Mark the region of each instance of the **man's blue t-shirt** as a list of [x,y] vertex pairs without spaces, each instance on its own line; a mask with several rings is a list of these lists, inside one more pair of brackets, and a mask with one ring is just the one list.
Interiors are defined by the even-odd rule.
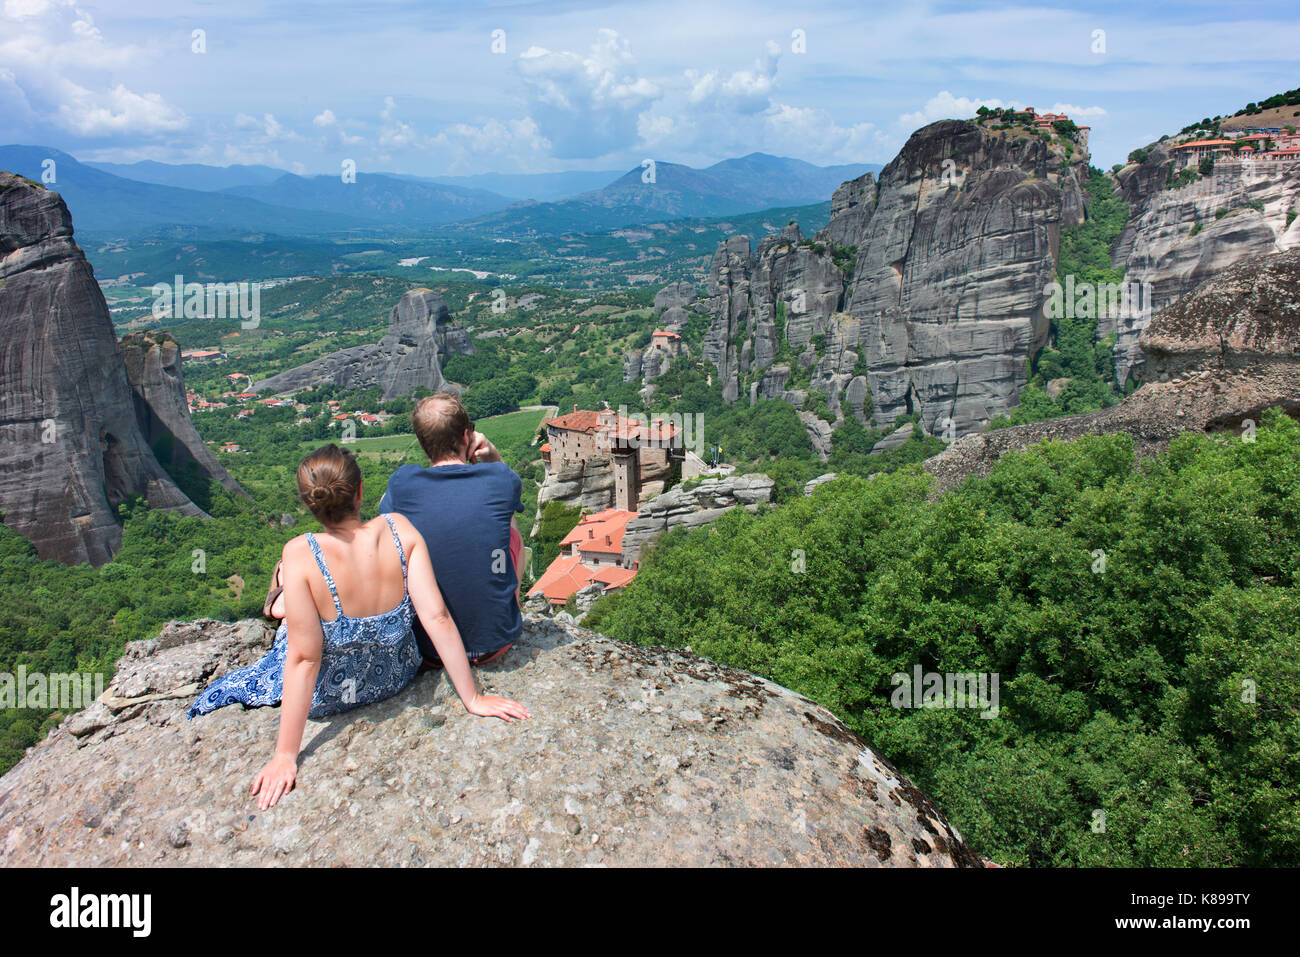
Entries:
[[[509,556],[511,517],[522,510],[520,477],[502,462],[427,466],[403,465],[393,473],[379,507],[381,512],[396,512],[406,517],[424,537],[441,594],[459,631],[469,658],[489,654],[517,640],[522,630],[522,618],[516,598],[517,577]],[[421,651],[427,659],[437,655],[417,616],[413,627]]]

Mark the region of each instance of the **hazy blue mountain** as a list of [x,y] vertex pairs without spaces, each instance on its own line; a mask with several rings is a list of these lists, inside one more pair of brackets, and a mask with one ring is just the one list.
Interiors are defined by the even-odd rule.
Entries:
[[199,164],[169,164],[152,161],[140,161],[135,163],[125,164],[86,161],[84,165],[125,178],[154,184],[205,191],[214,191],[239,186],[269,183],[285,175],[287,171],[263,165],[233,165],[224,167]]
[[137,237],[162,233],[174,236],[186,235],[214,239],[269,233],[288,236],[323,235],[357,229],[372,232],[384,223],[310,210],[288,208],[226,193],[198,191],[148,183],[122,177],[82,164],[70,155],[48,147],[11,145],[0,147],[0,167],[41,183],[45,160],[54,160],[55,181],[46,185],[62,195],[72,215],[78,235],[98,237]]
[[480,216],[508,207],[512,200],[489,191],[395,177],[387,174],[358,173],[355,182],[345,184],[339,175],[302,177],[287,173],[270,183],[233,187],[222,192],[294,208],[388,223],[396,227],[430,227]]
[[622,174],[623,170],[603,170],[599,171],[571,171],[531,174],[515,174],[487,173],[467,176],[403,177],[411,179],[490,191],[517,200],[555,201],[600,188],[611,183]]
[[604,187],[556,202],[519,204],[475,221],[472,226],[494,233],[532,235],[591,231],[639,224],[654,220],[725,216],[777,207],[809,205],[827,201],[839,183],[882,168],[874,164],[853,164],[823,168],[798,160],[754,153],[741,158],[725,160],[703,169],[665,162],[655,162],[652,182],[647,182],[651,170],[637,166]]
[[[265,167],[170,166],[160,163],[84,164],[62,151],[40,146],[0,146],[0,167],[40,181],[46,159],[56,162],[56,180],[51,186],[65,197],[81,235],[97,238],[136,238],[161,235],[178,240],[224,240],[263,234],[330,237],[345,233],[364,236],[411,234],[458,222],[481,234],[521,236],[600,231],[661,220],[728,216],[773,208],[824,203],[839,183],[872,168],[864,165],[818,167],[802,161],[756,153],[701,169],[665,162],[656,163],[653,183],[644,182],[641,166],[619,175],[596,171],[544,174],[484,174],[459,180],[492,183],[520,191],[551,194],[595,181],[605,184],[559,201],[513,201],[498,192],[425,178],[361,172],[354,183],[343,183],[338,175],[302,177]],[[202,189],[144,181],[141,176],[204,185]],[[214,189],[224,176],[262,180]],[[118,175],[102,167],[132,171],[133,176]]]

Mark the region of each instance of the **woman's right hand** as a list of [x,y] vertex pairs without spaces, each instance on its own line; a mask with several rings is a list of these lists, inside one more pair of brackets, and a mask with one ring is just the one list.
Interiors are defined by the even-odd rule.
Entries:
[[259,809],[263,811],[275,806],[281,798],[293,789],[296,779],[296,758],[277,753],[256,777],[251,789],[251,795],[259,795]]
[[470,714],[482,717],[498,717],[508,722],[527,719],[531,716],[526,707],[517,701],[501,696],[477,694],[466,706]]

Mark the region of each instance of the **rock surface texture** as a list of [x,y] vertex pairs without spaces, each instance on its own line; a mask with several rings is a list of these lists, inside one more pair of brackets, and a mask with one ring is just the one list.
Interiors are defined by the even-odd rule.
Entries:
[[0,506],[5,524],[32,541],[42,559],[99,565],[109,560],[122,543],[116,507],[135,496],[144,496],[155,509],[174,509],[189,515],[204,515],[180,490],[157,461],[137,417],[136,398],[127,377],[106,303],[84,254],[74,240],[71,218],[59,194],[0,170]]
[[219,482],[228,490],[242,492],[237,482],[220,464],[194,428],[189,412],[181,365],[181,347],[168,332],[147,331],[128,334],[119,343],[119,351],[134,395],[137,419],[146,439],[155,450],[169,448],[171,453],[165,464],[173,473],[193,463],[202,474]]
[[[615,477],[613,464],[608,454],[597,454],[583,461],[572,461],[547,471],[538,493],[538,508],[549,501],[557,500],[568,506],[597,511],[613,507]],[[644,500],[663,492],[667,483],[672,477],[672,468],[670,463],[647,459],[642,461],[640,472],[641,479],[640,498]]]
[[1300,223],[1288,221],[1288,213],[1300,207],[1300,161],[1278,162],[1267,161],[1221,162],[1211,174],[1175,189],[1167,188],[1174,164],[1169,151],[1157,143],[1141,164],[1130,164],[1115,174],[1124,199],[1131,204],[1130,217],[1112,254],[1112,265],[1126,269],[1126,283],[1140,283],[1149,288],[1151,312],[1110,318],[1099,327],[1100,337],[1116,332],[1116,367],[1119,380],[1147,379],[1142,367],[1145,355],[1137,343],[1150,317],[1228,266],[1266,254],[1300,247]]
[[1087,434],[1130,433],[1139,456],[1161,451],[1181,431],[1239,431],[1247,418],[1257,423],[1265,408],[1279,407],[1300,418],[1300,253],[1299,249],[1267,256],[1230,266],[1154,316],[1139,340],[1151,380],[1119,404],[1103,411],[986,432],[962,438],[923,464],[944,490],[955,487],[971,475],[985,475],[1002,455],[1047,439],[1071,440]]
[[703,306],[712,320],[702,350],[722,378],[724,399],[782,398],[801,406],[808,389],[823,392],[837,424],[849,413],[871,421],[886,426],[902,413],[918,412],[927,431],[962,435],[979,429],[1017,404],[1029,354],[1045,343],[1049,325],[1043,313],[1044,291],[1054,275],[1061,228],[1082,222],[1084,211],[1083,179],[1088,158],[1086,132],[1048,139],[1017,130],[1004,131],[951,119],[919,129],[876,180],[869,175],[842,185],[833,195],[831,222],[810,241],[793,224],[761,241],[754,251],[747,236],[728,237],[713,257]]
[[698,484],[687,487],[685,482],[641,505],[636,516],[627,523],[623,538],[623,563],[626,568],[638,559],[643,548],[664,533],[678,527],[690,529],[712,523],[731,509],[741,506],[753,512],[762,504],[770,501],[776,483],[767,475],[754,473],[750,474],[702,478]]
[[377,344],[351,347],[331,353],[304,365],[290,369],[254,383],[252,391],[274,393],[291,392],[321,383],[331,383],[345,389],[357,389],[377,385],[383,387],[384,400],[410,395],[417,387],[440,392],[448,385],[441,372],[441,354],[448,353],[471,355],[475,350],[468,332],[452,321],[447,307],[439,294],[427,289],[416,289],[406,293],[390,313],[388,332]]
[[425,673],[395,698],[320,722],[308,722],[297,788],[270,812],[259,812],[247,789],[273,749],[279,710],[227,708],[191,722],[184,717],[196,686],[259,655],[270,640],[260,622],[170,624],[154,641],[131,643],[103,700],[66,721],[0,780],[0,863],[9,866],[723,865],[980,866],[980,860],[919,790],[824,709],[789,690],[683,651],[629,646],[560,622],[529,618],[518,646],[477,673],[481,686],[526,702],[534,717],[516,724],[472,717],[459,705],[441,673]]

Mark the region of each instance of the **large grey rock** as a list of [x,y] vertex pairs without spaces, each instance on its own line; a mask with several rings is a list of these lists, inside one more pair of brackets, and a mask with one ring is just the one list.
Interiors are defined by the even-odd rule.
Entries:
[[778,865],[951,867],[982,863],[923,793],[829,712],[794,692],[687,652],[623,644],[563,622],[527,618],[519,643],[500,660],[476,671],[482,688],[524,701],[533,718],[517,724],[471,717],[456,700],[442,672],[425,673],[394,698],[321,721],[308,721],[296,788],[269,812],[259,812],[248,785],[272,753],[280,709],[229,707],[187,722],[192,688],[255,658],[270,640],[260,623],[203,622],[165,629],[159,640],[130,645],[102,705],[90,720],[64,722],[0,780],[0,864],[13,867],[622,865],[636,866]]
[[1164,148],[1153,149],[1143,164],[1131,164],[1116,175],[1123,196],[1131,205],[1130,217],[1112,255],[1112,264],[1126,270],[1125,281],[1144,287],[1152,309],[1102,317],[1098,335],[1116,334],[1115,358],[1118,380],[1144,379],[1144,354],[1137,343],[1150,317],[1230,265],[1274,252],[1300,247],[1300,228],[1287,224],[1287,213],[1300,207],[1300,162],[1229,162],[1217,164],[1213,174],[1174,190],[1165,186],[1173,162]]
[[832,425],[813,413],[801,409],[797,414],[804,425],[814,451],[822,462],[827,461],[832,450]]
[[202,474],[219,482],[227,489],[243,493],[237,482],[218,461],[194,428],[189,413],[181,365],[181,348],[172,335],[164,331],[147,331],[128,334],[117,345],[134,394],[137,419],[146,439],[153,449],[170,449],[169,461],[164,463],[173,473],[194,463]]
[[441,372],[441,355],[445,353],[472,355],[476,350],[467,331],[452,321],[447,307],[439,294],[427,289],[407,291],[390,313],[388,332],[377,344],[352,347],[323,356],[304,365],[290,369],[254,383],[252,390],[258,392],[292,392],[322,383],[331,383],[345,389],[356,389],[377,385],[383,388],[382,398],[386,400],[409,395],[421,388],[439,392],[448,386]]
[[908,423],[893,431],[874,444],[872,448],[872,453],[878,453],[894,449],[904,444],[911,438],[914,431],[913,423]]
[[849,310],[860,322],[859,339],[867,364],[876,424],[885,425],[902,412],[918,412],[927,431],[943,432],[948,421],[957,436],[983,428],[994,417],[1014,407],[1025,381],[1027,357],[1045,343],[1049,324],[1043,312],[1046,286],[1054,277],[1060,229],[1083,220],[1082,176],[1086,174],[1087,149],[1078,147],[1068,158],[1060,144],[1014,131],[995,131],[967,121],[941,121],[917,131],[879,177],[879,203],[857,242],[858,252]]
[[664,287],[656,294],[654,301],[654,309],[656,313],[663,313],[670,309],[684,307],[692,303],[696,296],[696,287],[694,283],[687,280],[682,280]]
[[836,473],[825,473],[810,480],[804,485],[803,492],[804,496],[811,496],[816,489],[822,485],[834,480],[836,477]]
[[0,384],[0,506],[5,524],[31,540],[41,558],[98,565],[108,561],[122,544],[116,506],[143,495],[152,507],[197,516],[205,514],[179,490],[155,457],[137,419],[136,402],[119,351],[109,312],[89,264],[74,239],[71,218],[59,194],[0,170]]
[[[1017,404],[1029,356],[1045,343],[1050,325],[1043,311],[1046,288],[1054,277],[1061,228],[1082,222],[1088,153],[1085,133],[1077,134],[1068,154],[1065,144],[1015,130],[1001,131],[965,121],[940,121],[917,131],[875,182],[870,176],[841,185],[832,200],[832,220],[813,243],[804,243],[796,225],[764,238],[752,253],[748,236],[729,236],[713,257],[704,307],[711,321],[702,352],[722,376],[724,400],[735,401],[747,379],[749,397],[785,398],[784,383],[766,373],[786,345],[813,371],[812,388],[825,394],[837,424],[848,413],[865,420],[869,400],[873,424],[884,427],[903,413],[918,412],[927,431],[959,435],[978,430]],[[832,246],[856,246],[856,267],[848,282],[834,261]],[[781,330],[777,304],[784,304],[785,324]]]
[[855,245],[859,237],[865,234],[866,228],[875,210],[876,186],[874,174],[867,173],[857,179],[843,183],[832,193],[831,212],[827,226],[816,235],[818,240],[840,246]]
[[1300,419],[1300,251],[1296,249],[1232,265],[1155,316],[1140,339],[1150,380],[1119,404],[1106,410],[965,436],[923,464],[941,491],[957,487],[968,477],[986,475],[1001,456],[1047,439],[1072,440],[1087,435],[1125,432],[1131,436],[1138,455],[1157,454],[1177,434],[1189,431],[1243,435],[1246,420],[1257,423],[1265,409],[1277,406]]
[[769,476],[759,473],[702,478],[697,484],[683,483],[651,499],[639,508],[637,516],[628,522],[623,536],[623,566],[630,567],[638,560],[644,547],[666,532],[678,527],[695,528],[712,523],[732,509],[742,507],[754,512],[764,503],[770,502],[775,483]]

